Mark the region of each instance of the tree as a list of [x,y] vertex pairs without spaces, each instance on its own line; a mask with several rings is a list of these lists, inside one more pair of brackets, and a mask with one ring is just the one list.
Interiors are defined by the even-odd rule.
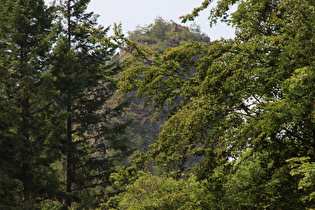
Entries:
[[148,26],[142,27],[138,26],[136,30],[129,32],[128,38],[133,41],[137,42],[139,44],[145,45],[150,48],[159,52],[159,53],[163,53],[167,48],[179,46],[181,41],[185,41],[192,40],[202,42],[209,42],[210,38],[205,34],[198,30],[198,25],[194,24],[189,28],[176,23],[172,21],[167,21],[160,17],[157,17],[153,24],[149,24]]
[[55,84],[60,93],[58,100],[58,104],[66,118],[64,124],[62,146],[61,151],[64,161],[63,161],[66,180],[65,181],[65,203],[69,208],[74,201],[83,208],[87,208],[98,203],[98,199],[103,198],[106,193],[106,188],[110,185],[109,176],[117,163],[128,155],[131,151],[126,138],[123,134],[126,127],[129,123],[124,123],[118,119],[123,110],[125,103],[118,104],[110,101],[115,89],[117,69],[116,63],[111,62],[115,52],[116,48],[111,45],[109,39],[105,38],[109,28],[98,27],[96,22],[97,18],[93,13],[84,13],[90,0],[64,0],[57,6],[59,13],[59,29],[60,27],[58,42],[55,47],[52,60],[53,64],[53,75],[57,78]]
[[[208,190],[215,189],[224,193],[220,196],[225,196],[226,189],[221,180],[228,180],[228,176],[240,176],[240,171],[236,173],[230,167],[218,178],[217,171],[234,159],[238,159],[250,149],[257,157],[253,167],[261,166],[265,174],[252,185],[245,189],[247,193],[255,192],[256,196],[250,202],[257,204],[262,208],[304,208],[312,206],[312,201],[300,201],[309,193],[297,188],[299,180],[297,176],[291,176],[287,160],[296,157],[307,157],[310,164],[314,162],[314,70],[314,33],[314,2],[309,0],[297,1],[275,1],[269,0],[259,1],[255,0],[239,1],[221,0],[210,12],[210,23],[214,24],[219,19],[234,25],[237,31],[235,39],[214,41],[210,43],[187,42],[176,48],[168,50],[161,55],[129,44],[126,49],[138,56],[136,62],[126,63],[126,68],[121,76],[120,91],[124,94],[137,88],[139,98],[145,95],[146,101],[152,103],[158,113],[167,104],[173,106],[173,110],[154,145],[154,149],[144,157],[143,161],[154,159],[158,163],[164,166],[173,167],[175,172],[188,170],[187,163],[190,157],[199,156],[205,159],[193,169],[200,180],[207,180]],[[254,191],[255,186],[276,186],[256,203],[260,191]],[[195,9],[192,14],[184,16],[184,20],[192,19],[209,6],[210,1],[204,1],[201,7]],[[229,8],[238,3],[238,9],[230,15]],[[145,65],[149,59],[154,65]],[[234,185],[232,180],[233,189],[237,190],[237,183]],[[174,104],[174,100],[180,100],[180,104]],[[247,176],[252,176],[250,170]]]
[[[180,180],[178,181],[170,177],[161,176],[161,177],[151,175],[143,172],[139,172],[138,177],[132,184],[125,186],[126,191],[110,199],[107,203],[102,205],[106,209],[143,209],[207,209],[207,202],[204,198],[206,188],[196,181],[196,179],[193,174],[186,180]],[[119,180],[119,176],[117,174],[115,179]]]
[[58,186],[58,178],[52,165],[59,156],[54,146],[56,143],[55,134],[52,128],[59,126],[54,119],[55,108],[53,104],[53,100],[57,93],[53,84],[54,78],[51,74],[48,59],[53,41],[52,30],[52,11],[44,5],[42,0],[27,1],[23,0],[2,0],[0,8],[0,65],[1,83],[0,102],[1,106],[0,113],[1,118],[0,145],[0,171],[2,182],[0,192],[6,195],[2,196],[1,205],[7,208],[15,208],[19,206],[23,208],[35,208],[35,203],[57,196]]

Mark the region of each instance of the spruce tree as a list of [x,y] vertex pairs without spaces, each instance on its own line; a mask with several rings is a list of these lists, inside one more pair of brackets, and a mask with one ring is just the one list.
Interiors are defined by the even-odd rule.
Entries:
[[58,191],[57,178],[51,164],[59,158],[55,148],[57,144],[53,128],[59,127],[55,120],[54,98],[57,96],[53,84],[54,79],[50,73],[50,67],[48,59],[52,44],[51,34],[52,22],[50,9],[45,6],[43,0],[0,0],[0,109],[0,172],[2,180],[0,187],[0,193],[6,196],[1,196],[0,206],[6,209],[14,208],[18,206],[24,208],[33,208],[34,204],[46,199],[55,197]]
[[125,128],[128,123],[120,123],[119,118],[124,104],[117,105],[109,102],[115,89],[115,76],[117,69],[115,63],[111,62],[115,52],[116,48],[110,46],[109,42],[101,44],[101,40],[105,37],[109,28],[105,28],[97,25],[97,16],[92,13],[85,13],[89,0],[62,0],[58,6],[59,10],[59,23],[60,29],[58,42],[54,49],[53,64],[54,68],[53,75],[57,77],[55,85],[60,92],[60,96],[57,101],[60,107],[67,116],[67,118],[64,123],[63,144],[61,151],[63,155],[64,175],[65,179],[64,181],[66,196],[64,200],[66,206],[70,207],[74,201],[82,207],[87,207],[98,203],[98,198],[104,198],[105,189],[109,184],[109,176],[118,160],[129,154],[129,148],[128,143],[123,135]]

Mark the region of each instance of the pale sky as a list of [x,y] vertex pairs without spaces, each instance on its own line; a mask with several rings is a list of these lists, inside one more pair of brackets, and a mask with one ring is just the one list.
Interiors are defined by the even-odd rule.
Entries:
[[[135,30],[137,25],[144,26],[154,22],[154,19],[159,16],[166,20],[172,20],[178,23],[182,21],[178,18],[181,16],[189,13],[196,7],[200,6],[203,0],[91,0],[88,10],[100,15],[98,22],[105,27],[117,23],[122,23],[123,33]],[[211,40],[220,39],[221,37],[228,38],[234,37],[234,31],[232,28],[220,23],[216,27],[210,28],[208,18],[209,9],[202,12],[195,22],[201,27],[201,30],[209,36]],[[189,22],[185,25],[189,26],[193,22]]]

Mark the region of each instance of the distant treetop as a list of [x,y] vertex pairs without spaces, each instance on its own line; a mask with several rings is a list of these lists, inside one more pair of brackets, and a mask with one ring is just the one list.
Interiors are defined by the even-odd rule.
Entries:
[[172,21],[167,21],[160,17],[156,17],[154,24],[150,24],[144,27],[138,26],[136,30],[129,32],[129,39],[138,42],[138,43],[150,46],[153,50],[157,50],[158,52],[163,53],[167,48],[171,47],[175,47],[179,46],[180,42],[185,41],[192,40],[202,42],[210,42],[210,38],[206,34],[202,33],[199,26],[193,23],[190,27],[183,26]]

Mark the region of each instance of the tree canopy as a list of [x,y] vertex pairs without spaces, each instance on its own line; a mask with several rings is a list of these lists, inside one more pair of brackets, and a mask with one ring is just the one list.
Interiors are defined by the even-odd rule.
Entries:
[[157,17],[153,23],[143,27],[138,26],[136,30],[129,32],[128,38],[133,41],[151,48],[152,49],[157,51],[162,54],[167,48],[172,47],[178,47],[181,41],[185,41],[192,40],[200,42],[209,42],[210,40],[206,34],[202,33],[199,26],[192,23],[190,27],[183,26],[172,21],[165,20],[161,17]]
[[[136,59],[126,63],[126,68],[121,76],[120,91],[123,95],[137,88],[138,97],[145,97],[147,103],[152,103],[157,113],[167,105],[174,107],[170,115],[154,145],[154,149],[145,155],[139,154],[139,162],[148,162],[153,159],[160,165],[172,169],[176,174],[192,170],[200,180],[207,180],[207,187],[215,202],[212,207],[221,205],[257,208],[303,208],[312,206],[314,185],[310,184],[304,189],[296,187],[306,179],[310,181],[314,175],[309,175],[314,158],[314,50],[314,2],[309,0],[297,1],[286,1],[258,0],[239,1],[221,0],[210,12],[210,24],[220,19],[234,26],[236,30],[236,39],[223,39],[207,43],[188,41],[161,54],[130,45],[126,49],[134,53]],[[197,16],[199,11],[207,8],[211,1],[204,1],[201,7],[194,10],[192,14],[184,16],[184,20],[190,20]],[[205,158],[193,168],[188,167],[187,163],[193,157]],[[298,169],[291,171],[291,159],[305,162]],[[230,6],[238,4],[236,12],[229,12]],[[291,176],[291,174],[298,174],[306,177],[301,180],[299,176]],[[238,183],[245,179],[249,180],[246,184]],[[301,167],[309,167],[303,174]],[[179,104],[174,104],[174,100],[180,100]],[[253,193],[253,197],[245,197]],[[148,60],[154,64],[148,65]]]
[[50,208],[57,206],[65,208],[96,208],[100,202],[106,200],[111,195],[107,188],[110,184],[109,177],[117,165],[130,154],[131,150],[128,139],[124,133],[129,122],[123,122],[120,118],[127,103],[108,103],[116,89],[116,76],[118,68],[114,59],[116,48],[109,39],[103,42],[109,29],[97,25],[97,16],[86,11],[89,0],[62,0],[50,7],[46,7],[43,0],[28,1],[24,0],[2,0],[0,8],[0,77],[0,128],[0,175],[1,179],[0,194],[0,209],[41,209],[45,207]]
[[43,1],[37,0],[31,2],[3,0],[0,7],[0,47],[0,74],[1,90],[0,94],[1,114],[0,149],[1,157],[0,172],[2,181],[0,191],[2,195],[0,203],[1,208],[31,208],[33,202],[39,202],[48,196],[55,196],[58,189],[58,179],[52,165],[59,157],[54,148],[56,133],[53,128],[57,128],[59,124],[54,118],[54,114],[57,110],[52,101],[57,96],[57,91],[53,84],[54,79],[50,72],[50,66],[48,57],[52,44],[52,11],[45,6]]
[[[89,0],[60,0],[48,8],[42,0],[0,0],[0,209],[112,209],[313,209],[315,205],[315,37],[315,1],[308,0],[218,0],[216,6],[210,9],[213,1],[206,0],[190,14],[182,16],[183,21],[194,20],[202,10],[208,10],[210,27],[220,20],[236,28],[236,38],[212,41],[195,26],[189,28],[158,17],[154,23],[131,32],[127,38],[117,26],[113,37],[107,37],[108,28],[99,26],[95,14],[86,12]],[[128,103],[123,99],[132,96],[139,100],[132,100],[127,115],[137,115],[146,120],[150,117],[139,106],[149,107],[154,114],[153,120],[163,118],[159,132],[141,136],[141,141],[158,134],[150,149],[146,148],[136,152],[126,161],[132,151],[125,130],[131,139],[136,130],[142,135],[143,124],[132,127],[128,117],[121,117]],[[133,105],[139,111],[132,113]],[[152,163],[158,170],[151,170]],[[122,47],[118,54],[117,47]]]

